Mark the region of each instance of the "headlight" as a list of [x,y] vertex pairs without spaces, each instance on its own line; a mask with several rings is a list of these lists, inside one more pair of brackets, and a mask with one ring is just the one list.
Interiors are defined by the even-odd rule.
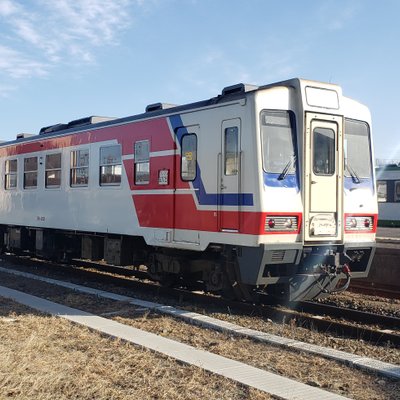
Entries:
[[271,215],[267,215],[265,219],[265,231],[268,232],[280,233],[291,232],[298,232],[299,228],[299,216],[291,216]]

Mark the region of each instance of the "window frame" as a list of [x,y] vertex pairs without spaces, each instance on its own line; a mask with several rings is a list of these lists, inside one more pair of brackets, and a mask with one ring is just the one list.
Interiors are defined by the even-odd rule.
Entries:
[[[61,187],[62,181],[62,152],[58,152],[54,153],[50,153],[45,155],[45,174],[44,178],[45,182],[45,188],[48,189],[56,189]],[[54,156],[59,156],[60,158],[60,166],[56,168],[48,168],[48,158]],[[59,172],[59,184],[48,184],[48,173],[51,172]]]
[[[38,158],[37,156],[34,156],[30,157],[24,157],[24,169],[23,174],[24,172],[23,179],[23,188],[24,190],[28,189],[29,190],[36,189],[38,186]],[[26,169],[28,164],[27,160],[36,160],[32,163],[37,165],[35,169]],[[28,175],[33,177],[32,181],[35,182],[35,178],[36,180],[36,184],[27,184],[27,177]]]
[[[122,148],[121,144],[114,144],[110,145],[102,146],[99,149],[99,185],[102,187],[117,187],[121,186],[122,182]],[[111,162],[103,163],[102,151],[112,148],[119,148],[119,159],[115,162]],[[119,176],[119,181],[103,182],[103,176],[109,176],[115,177]],[[102,171],[108,167],[111,167],[112,173],[110,174],[104,174]],[[114,168],[120,166],[120,171],[119,175],[115,171],[117,170]]]
[[[89,185],[89,174],[90,156],[90,152],[89,148],[83,148],[81,149],[71,150],[70,155],[70,187],[73,188],[79,188],[88,187]],[[79,170],[85,170],[86,172],[85,176],[86,180],[86,182],[82,183],[73,183],[74,172],[75,174]],[[80,159],[81,161],[80,154],[82,152],[87,152],[87,164],[81,165],[79,161]],[[75,153],[79,153],[79,157],[75,157],[76,161],[76,165],[73,165],[73,154]],[[75,176],[75,181],[77,178],[77,176]]]
[[[5,169],[5,175],[4,173],[5,179],[4,186],[5,190],[13,190],[17,189],[18,185],[18,158],[15,158],[11,159],[5,160],[5,165],[4,163]],[[12,176],[15,176],[15,185],[11,186],[9,183],[12,181],[9,178]],[[15,165],[16,165],[15,171],[11,170],[10,168],[11,162],[12,162],[15,161]]]
[[[288,165],[287,175],[297,176],[297,155],[298,151],[297,144],[296,118],[295,114],[292,110],[276,109],[262,109],[259,114],[260,122],[260,132],[262,164],[263,170],[266,174],[276,175],[280,176]],[[289,129],[290,135],[292,154],[285,159],[285,161],[278,166],[272,167],[271,164],[269,148],[269,144],[266,139],[275,139],[274,136],[267,137],[269,126],[277,128],[284,128]],[[280,123],[266,123],[265,121],[266,115],[272,118],[286,116],[289,125],[284,125]]]
[[394,183],[394,202],[400,202],[400,180],[395,180]]
[[[142,139],[144,140],[139,140],[134,143],[134,184],[139,186],[146,185],[150,184],[151,177],[150,164],[150,145],[151,147],[150,139]],[[140,153],[144,150],[140,147],[145,143],[147,148],[146,151],[146,155],[144,156]],[[140,177],[140,179],[137,178]]]
[[[189,182],[196,180],[197,176],[197,161],[198,143],[198,139],[196,133],[189,132],[183,135],[181,139],[181,149],[180,176],[182,181]],[[191,173],[188,177],[184,176],[184,172],[183,165],[187,160],[189,152],[191,154],[190,157],[192,159],[188,160],[191,166]],[[195,140],[195,150],[189,148],[186,152],[184,148],[187,138],[192,138],[192,136]],[[195,156],[193,160],[193,152]],[[184,156],[184,151],[186,155]],[[186,169],[189,170],[189,168]]]
[[[353,175],[348,171],[349,157],[349,144],[352,141],[349,141],[349,137],[353,136],[357,136],[357,134],[350,134],[349,131],[350,125],[352,125],[365,128],[365,135],[358,135],[361,136],[365,136],[368,147],[368,165],[369,169],[368,174],[364,174],[359,172],[358,167],[356,171],[360,179],[372,179],[373,175],[372,147],[371,132],[369,124],[365,121],[349,118],[344,118],[344,133],[343,137],[344,143],[344,157],[345,161],[344,170],[344,175],[347,179]],[[357,168],[353,164],[354,160],[350,159],[352,169]]]
[[[312,166],[313,174],[317,176],[323,176],[327,177],[335,175],[336,171],[336,133],[334,129],[316,126],[313,130],[312,134],[313,136],[312,140],[313,144]],[[320,148],[316,144],[316,134],[319,134],[321,138],[324,136],[330,139],[330,146],[325,148],[328,150],[328,158],[325,159],[328,161],[328,166],[329,170],[326,172],[321,172],[316,169],[316,161],[319,160],[325,161],[320,157],[316,157],[321,154]],[[330,137],[319,132],[317,132],[322,130],[332,132],[332,137]]]
[[[377,199],[378,203],[387,203],[388,201],[388,184],[387,180],[378,180],[377,183]],[[384,197],[379,197],[379,192],[380,194],[379,187],[380,186],[384,186],[385,188],[385,190]]]
[[[224,176],[237,176],[239,173],[240,164],[239,137],[239,130],[238,126],[233,126],[225,128],[224,133]],[[228,151],[228,144],[227,137],[231,132],[235,134],[235,152]],[[227,162],[233,159],[233,164],[234,168],[231,169]],[[230,154],[233,153],[234,157],[228,158],[228,154]]]

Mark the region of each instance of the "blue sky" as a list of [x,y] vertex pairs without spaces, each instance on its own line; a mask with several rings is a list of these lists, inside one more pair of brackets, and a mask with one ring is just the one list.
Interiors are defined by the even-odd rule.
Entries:
[[124,117],[142,112],[147,104],[161,101],[178,104],[209,98],[219,93],[223,87],[240,82],[260,85],[294,77],[301,77],[340,84],[345,94],[366,104],[372,111],[376,159],[400,159],[400,129],[398,124],[400,84],[400,0],[288,0],[284,1],[264,0],[0,0],[0,139],[7,140],[22,132],[37,133],[41,127],[90,115]]

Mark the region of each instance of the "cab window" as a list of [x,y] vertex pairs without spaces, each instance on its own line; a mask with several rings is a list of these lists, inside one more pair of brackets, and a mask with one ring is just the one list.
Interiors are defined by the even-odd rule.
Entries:
[[345,119],[344,139],[345,161],[345,176],[349,177],[364,178],[371,178],[372,176],[371,147],[370,142],[370,132],[368,124],[364,122],[350,119]]
[[261,132],[262,146],[263,168],[266,173],[292,175],[296,173],[296,160],[294,132],[294,119],[291,112],[282,110],[265,110],[260,113],[261,119]]

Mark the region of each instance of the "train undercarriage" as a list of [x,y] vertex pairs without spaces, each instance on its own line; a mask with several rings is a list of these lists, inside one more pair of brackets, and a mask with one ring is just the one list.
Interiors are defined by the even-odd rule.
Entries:
[[211,244],[205,252],[199,252],[148,246],[141,237],[109,235],[70,231],[12,226],[1,226],[1,244],[3,251],[19,254],[23,254],[65,263],[75,259],[89,260],[134,269],[145,269],[150,279],[169,286],[201,287],[208,292],[221,294],[226,297],[257,303],[261,296],[267,296],[272,300],[284,302],[306,300],[322,297],[347,289],[352,273],[358,277],[367,276],[375,249],[373,245],[354,245],[350,247],[339,246],[283,247],[272,250],[263,246],[256,248],[229,245]]

